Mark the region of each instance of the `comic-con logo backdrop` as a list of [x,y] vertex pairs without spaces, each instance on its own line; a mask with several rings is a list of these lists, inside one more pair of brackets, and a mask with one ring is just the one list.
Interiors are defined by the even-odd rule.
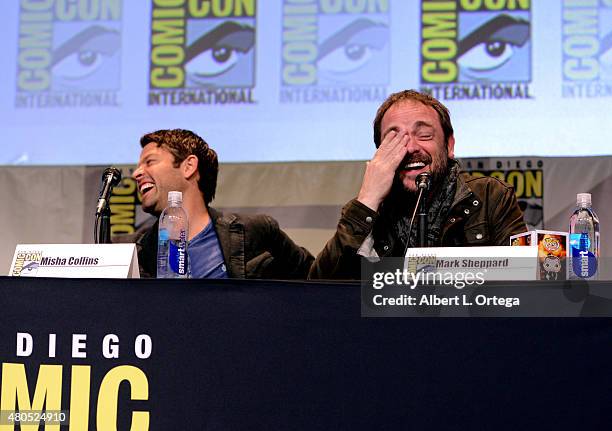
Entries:
[[563,73],[562,96],[568,98],[581,98],[608,97],[612,96],[612,0],[596,0],[581,2],[563,2],[562,11],[562,69]]
[[114,106],[118,105],[117,92],[120,88],[122,0],[94,0],[77,2],[24,0],[20,2],[15,108],[36,108]]
[[152,1],[149,89],[149,105],[233,104],[254,103],[252,91],[255,85],[256,0],[240,0],[220,2],[186,1]]
[[283,0],[281,79],[280,102],[285,103],[343,102],[378,101],[384,99],[389,81],[389,66],[390,54],[389,39],[390,11],[388,0],[355,1],[351,0]]
[[532,74],[531,49],[531,0],[471,0],[441,1],[421,0],[421,41],[420,78],[422,90],[440,99],[450,100],[532,98],[529,86]]

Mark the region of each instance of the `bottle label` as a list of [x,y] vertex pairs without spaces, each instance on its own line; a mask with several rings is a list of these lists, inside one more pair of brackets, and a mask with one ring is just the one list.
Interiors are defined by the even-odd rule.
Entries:
[[170,269],[175,273],[181,275],[186,275],[188,266],[187,265],[187,250],[186,231],[181,229],[180,233],[180,237],[178,241],[171,240],[169,246],[169,259]]
[[575,275],[581,278],[589,278],[594,276],[597,270],[597,258],[593,253],[589,251],[591,243],[587,233],[580,233],[578,234],[570,234],[570,244],[572,260],[572,270]]

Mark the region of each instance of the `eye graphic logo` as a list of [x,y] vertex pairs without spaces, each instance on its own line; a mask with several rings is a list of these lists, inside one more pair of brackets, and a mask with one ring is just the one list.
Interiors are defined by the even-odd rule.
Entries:
[[476,17],[472,14],[460,22],[460,37],[462,32],[462,27],[470,28],[475,24],[476,28],[468,32],[459,40],[458,48],[459,82],[485,81],[501,82],[506,81],[530,81],[529,46],[530,26],[528,20],[503,14],[492,17]]
[[15,104],[17,108],[117,106],[120,85],[121,45],[121,1],[90,0],[79,4],[46,2],[47,3],[20,2],[19,47],[17,81]]
[[21,272],[21,276],[34,276],[37,274],[39,266],[39,262],[30,262],[26,264],[25,264]]
[[284,0],[283,8],[281,85],[280,102],[285,103],[367,102],[384,100],[389,82],[389,7],[387,1],[317,0]]
[[608,0],[597,2],[563,2],[562,25],[563,84],[562,91],[563,97],[581,98],[608,97],[612,97],[612,1]]
[[379,68],[388,64],[388,40],[388,26],[384,23],[377,22],[366,18],[359,18],[348,23],[336,31],[340,20],[330,17],[322,16],[319,23],[319,34],[325,34],[325,30],[329,29],[334,32],[322,40],[318,47],[318,53],[316,62],[318,74],[317,85],[359,84],[363,85],[374,84],[387,85],[389,75],[381,74]]
[[19,251],[16,256],[13,264],[10,275],[15,276],[35,276],[37,273],[42,260],[42,252],[38,251]]
[[253,91],[255,86],[256,0],[244,0],[232,2],[201,2],[184,1],[166,2],[152,1],[152,12],[149,87],[148,105],[180,105],[241,104],[254,104]]
[[51,66],[53,90],[63,91],[87,89],[117,89],[119,85],[119,75],[121,38],[120,33],[117,29],[96,25],[89,26],[65,24],[56,26],[55,39],[62,42],[53,50]]
[[205,87],[209,86],[232,87],[254,86],[254,58],[255,28],[247,23],[243,24],[236,21],[226,21],[217,25],[204,21],[196,21],[188,24],[188,35],[197,35],[193,41],[188,41],[188,45],[185,51],[185,68],[188,87]]
[[421,15],[421,78],[422,90],[440,99],[484,99],[531,98],[529,85],[531,81],[531,23],[530,0],[501,2],[462,0],[451,2],[436,2],[429,0],[423,0]]

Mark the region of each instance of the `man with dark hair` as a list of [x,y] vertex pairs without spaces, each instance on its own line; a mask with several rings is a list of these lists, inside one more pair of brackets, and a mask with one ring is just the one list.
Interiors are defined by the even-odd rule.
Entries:
[[426,235],[427,246],[468,246],[507,245],[511,235],[527,231],[512,186],[492,177],[477,178],[461,172],[458,162],[454,158],[455,139],[448,109],[434,97],[411,90],[391,94],[378,110],[374,122],[374,140],[377,150],[372,160],[367,163],[363,181],[357,198],[345,205],[335,234],[316,259],[309,274],[309,278],[328,278],[357,279],[360,275],[360,256],[374,258],[405,255],[406,249],[417,245],[417,222],[410,227],[410,221],[416,205],[417,195],[416,177],[422,173],[430,173],[432,183],[427,197],[428,229]]
[[[216,154],[201,137],[188,130],[160,130],[143,136],[140,142],[142,150],[139,162],[133,175],[141,192],[143,210],[158,217],[166,206],[169,191],[181,191],[183,198],[183,206],[188,215],[189,223],[189,241],[188,252],[191,278],[262,278],[293,279],[306,278],[313,258],[307,250],[298,246],[280,229],[275,219],[264,215],[249,216],[236,214],[224,215],[208,206],[215,196],[218,170],[218,160]],[[155,277],[157,261],[158,221],[152,227],[132,238],[121,238],[122,243],[129,239],[137,244],[141,277]]]
[[155,143],[158,148],[161,147],[171,153],[174,157],[173,166],[178,167],[187,158],[192,155],[198,159],[198,169],[199,177],[198,186],[203,196],[205,204],[208,205],[214,199],[216,188],[218,172],[218,160],[216,152],[199,136],[189,130],[176,129],[172,130],[161,130],[144,135],[140,140],[140,144],[143,149],[150,143]]

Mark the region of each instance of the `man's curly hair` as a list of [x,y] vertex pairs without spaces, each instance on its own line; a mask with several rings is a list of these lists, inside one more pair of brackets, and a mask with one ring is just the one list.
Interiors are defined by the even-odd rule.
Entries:
[[206,206],[208,206],[215,196],[218,173],[218,158],[216,152],[198,135],[188,130],[178,129],[160,130],[144,135],[140,140],[140,144],[142,148],[151,143],[155,143],[158,147],[162,147],[168,150],[174,157],[174,166],[177,167],[190,155],[195,155],[198,159],[198,170],[200,177],[198,182],[198,186],[203,196]]

